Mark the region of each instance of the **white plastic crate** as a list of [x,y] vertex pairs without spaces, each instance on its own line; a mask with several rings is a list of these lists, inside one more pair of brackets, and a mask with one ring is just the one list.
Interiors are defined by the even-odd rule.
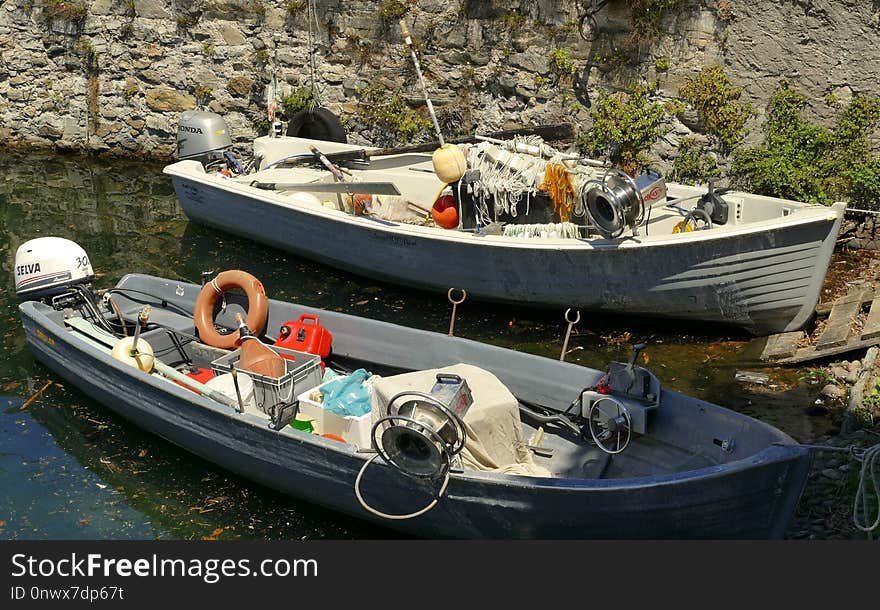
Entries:
[[298,395],[300,417],[311,418],[315,434],[332,434],[340,437],[359,448],[367,448],[371,446],[370,434],[372,425],[372,417],[370,412],[360,416],[341,416],[325,409],[323,403],[311,399],[310,395],[314,392],[319,391],[329,380],[317,387]]
[[278,378],[261,375],[238,368],[241,355],[240,348],[211,362],[215,374],[219,375],[230,372],[232,364],[240,372],[247,375],[253,380],[255,388],[255,397],[261,410],[268,413],[270,409],[281,405],[292,404],[298,393],[305,392],[321,384],[322,374],[320,357],[313,354],[272,346],[267,346],[277,353],[292,356],[295,360],[285,359],[286,373]]

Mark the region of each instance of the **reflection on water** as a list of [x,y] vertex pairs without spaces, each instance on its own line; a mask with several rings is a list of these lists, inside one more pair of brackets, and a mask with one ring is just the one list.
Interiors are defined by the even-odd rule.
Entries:
[[[201,271],[242,268],[261,278],[270,296],[441,332],[448,331],[450,304],[440,296],[377,283],[187,222],[158,163],[68,157],[0,154],[5,170],[0,188],[0,254],[6,264],[0,267],[0,331],[3,343],[0,361],[0,457],[0,538],[398,538],[394,532],[291,499],[232,475],[134,427],[86,397],[33,360],[19,325],[11,271],[16,247],[35,236],[59,235],[76,241],[90,254],[99,287],[108,287],[129,271],[198,281]],[[646,362],[667,387],[746,412],[804,440],[829,428],[830,419],[804,415],[818,388],[798,384],[797,371],[766,370],[756,360],[761,347],[739,331],[684,323],[625,319],[585,313],[570,342],[567,360],[599,369],[610,359],[627,359],[633,342],[647,342]],[[467,302],[459,307],[455,334],[558,359],[564,328],[563,313]],[[774,387],[751,391],[734,381],[735,371],[745,369],[770,371]],[[48,380],[54,383],[24,411],[20,405]]]

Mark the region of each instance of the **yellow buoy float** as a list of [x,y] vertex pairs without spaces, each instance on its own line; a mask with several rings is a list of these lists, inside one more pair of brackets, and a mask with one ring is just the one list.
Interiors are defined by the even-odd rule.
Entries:
[[149,343],[143,339],[137,340],[136,349],[133,353],[132,347],[136,337],[123,337],[116,342],[111,352],[112,357],[117,360],[139,369],[144,372],[149,373],[153,370],[155,361],[154,357],[153,350]]
[[436,175],[440,180],[446,184],[451,184],[461,179],[467,168],[467,164],[465,156],[460,147],[454,144],[445,144],[435,150],[432,156],[433,167]]

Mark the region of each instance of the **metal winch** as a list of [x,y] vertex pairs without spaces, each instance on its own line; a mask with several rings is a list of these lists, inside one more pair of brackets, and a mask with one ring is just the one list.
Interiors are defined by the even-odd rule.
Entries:
[[596,229],[604,238],[617,238],[628,228],[634,230],[644,221],[646,207],[666,196],[665,182],[659,174],[649,171],[639,176],[635,180],[628,174],[620,169],[608,168],[601,177],[591,181],[583,192],[583,202],[591,222]]
[[[434,477],[447,473],[454,456],[463,449],[468,439],[463,418],[474,400],[466,380],[457,375],[437,373],[436,382],[429,393],[406,391],[396,394],[388,403],[386,416],[375,422],[372,431],[372,446],[385,461],[404,473],[416,477]],[[385,425],[384,429],[377,440],[377,432]]]

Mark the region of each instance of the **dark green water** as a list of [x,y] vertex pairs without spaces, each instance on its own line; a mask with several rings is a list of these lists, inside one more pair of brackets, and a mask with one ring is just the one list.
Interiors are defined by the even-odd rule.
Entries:
[[[73,388],[33,360],[20,327],[11,271],[16,247],[33,237],[55,235],[77,241],[90,255],[99,287],[109,287],[127,272],[138,272],[197,281],[201,271],[243,268],[261,279],[270,296],[441,332],[448,331],[450,307],[446,297],[380,284],[190,223],[178,207],[169,180],[161,173],[162,164],[143,162],[0,153],[4,169],[0,191],[0,254],[5,262],[0,271],[0,490],[0,539],[258,538],[263,539],[340,538],[395,538],[396,533],[292,499],[229,474],[127,423]],[[603,369],[608,359],[627,359],[632,343],[647,342],[648,365],[667,387],[742,411],[772,424],[804,441],[829,429],[830,417],[809,415],[818,387],[797,381],[804,371],[765,369],[755,361],[761,346],[736,330],[664,321],[627,319],[584,313],[570,342],[568,361]],[[558,358],[565,326],[563,313],[466,302],[459,306],[455,334],[511,348]],[[772,387],[747,387],[733,380],[737,369],[770,372]],[[18,408],[48,381],[53,383],[26,410]]]

